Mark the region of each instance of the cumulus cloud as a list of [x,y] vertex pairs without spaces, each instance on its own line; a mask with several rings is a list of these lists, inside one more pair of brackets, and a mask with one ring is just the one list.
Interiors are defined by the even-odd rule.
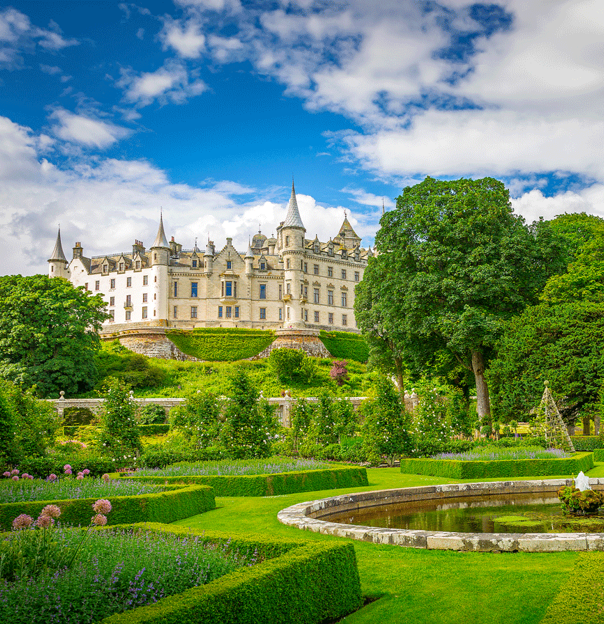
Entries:
[[54,134],[63,140],[89,147],[104,149],[116,142],[130,135],[132,131],[126,128],[82,114],[75,114],[61,108],[57,108],[49,115],[53,123],[52,130]]
[[193,18],[184,22],[167,17],[165,21],[160,37],[163,43],[164,49],[171,47],[183,58],[195,59],[200,57],[205,47],[206,40],[205,36],[202,32],[202,24]]

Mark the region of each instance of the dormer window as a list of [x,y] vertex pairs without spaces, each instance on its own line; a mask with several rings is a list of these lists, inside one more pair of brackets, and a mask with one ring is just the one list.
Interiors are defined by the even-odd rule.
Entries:
[[102,267],[102,270],[103,274],[107,274],[109,270],[108,264],[104,264]]
[[197,260],[192,260],[192,268],[197,268]]
[[319,243],[315,243],[314,246],[314,252],[315,254],[319,254],[320,252],[320,248]]
[[261,262],[260,265],[260,270],[266,270],[266,264],[265,262]]
[[119,269],[120,271],[124,271],[124,264],[125,263],[121,262],[119,264]]
[[347,252],[344,248],[342,251],[342,259],[347,259]]
[[228,260],[226,263],[226,268],[227,270],[231,270],[232,268],[232,261]]
[[141,268],[141,261],[136,261],[135,269],[136,268],[138,270],[142,269]]

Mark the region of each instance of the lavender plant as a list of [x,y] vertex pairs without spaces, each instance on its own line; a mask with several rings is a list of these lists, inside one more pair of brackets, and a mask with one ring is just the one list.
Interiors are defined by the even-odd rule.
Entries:
[[543,449],[539,447],[534,447],[528,446],[520,448],[502,448],[489,446],[485,446],[471,451],[460,453],[440,453],[431,457],[434,459],[444,459],[462,461],[481,461],[504,460],[527,459],[559,459],[569,457],[571,455],[559,449]]

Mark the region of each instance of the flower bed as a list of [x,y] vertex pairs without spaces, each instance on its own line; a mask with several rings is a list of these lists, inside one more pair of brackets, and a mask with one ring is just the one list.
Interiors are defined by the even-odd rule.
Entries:
[[571,454],[559,449],[549,449],[545,450],[540,447],[503,448],[491,446],[487,446],[464,452],[456,453],[440,453],[431,457],[431,459],[439,459],[463,461],[482,461],[505,460],[528,459],[560,459],[571,457]]
[[[211,488],[201,484],[184,487],[180,485],[169,485],[155,486],[153,493],[131,496],[112,496],[113,511],[108,524],[118,524],[150,521],[167,523],[193,516],[215,508],[214,494]],[[22,513],[33,517],[38,516],[47,503],[54,503],[61,511],[61,520],[64,524],[76,526],[90,524],[90,509],[95,497],[89,498],[20,502],[0,504],[0,531],[10,529],[14,519]]]
[[159,476],[140,476],[122,475],[123,478],[158,483],[169,483],[204,484],[212,487],[216,496],[270,496],[302,492],[362,486],[368,484],[366,469],[361,467],[351,467],[335,466],[328,469],[274,474],[244,475],[206,475],[174,476],[169,477]]
[[545,475],[576,475],[581,471],[586,472],[594,467],[593,453],[577,453],[569,458],[557,459],[524,459],[477,461],[465,461],[442,459],[400,459],[400,469],[402,473],[427,475],[461,479],[515,477]]

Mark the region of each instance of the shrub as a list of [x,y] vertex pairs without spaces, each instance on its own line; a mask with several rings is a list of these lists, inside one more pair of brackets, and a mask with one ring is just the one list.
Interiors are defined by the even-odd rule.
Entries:
[[340,361],[333,361],[333,365],[330,371],[330,375],[331,379],[335,381],[340,388],[349,378],[348,371],[346,367],[347,363],[344,359]]
[[274,341],[274,332],[269,330],[258,330],[234,328],[200,328],[191,330],[172,330],[167,333],[167,337],[184,353],[205,361],[234,361],[254,357],[268,347]]
[[563,509],[566,513],[580,514],[584,515],[597,513],[598,509],[604,504],[604,493],[589,489],[582,491],[578,488],[571,486],[564,486],[558,492],[558,497],[562,503]]
[[576,451],[592,451],[598,448],[602,447],[602,440],[597,436],[571,436],[571,440]]
[[216,447],[211,447],[204,449],[177,450],[173,449],[168,449],[161,445],[154,445],[145,449],[139,460],[138,465],[145,468],[162,468],[171,464],[188,461],[218,461],[226,458],[226,453],[224,449]]
[[351,360],[362,363],[366,363],[369,357],[369,347],[361,334],[356,334],[348,332],[331,332],[320,330],[320,339],[332,356],[342,359]]
[[271,351],[268,360],[269,367],[282,383],[299,380],[308,384],[313,379],[316,374],[316,365],[314,360],[308,356],[304,350],[300,349],[279,348]]
[[165,409],[160,405],[153,403],[149,403],[140,409],[139,414],[139,423],[142,425],[147,425],[162,424],[166,423],[167,418]]
[[54,473],[58,475],[63,473],[63,468],[65,464],[70,464],[74,473],[87,469],[90,470],[91,476],[99,476],[113,471],[124,466],[124,462],[113,461],[112,458],[88,455],[84,457],[79,457],[76,455],[51,455],[44,457],[23,458],[18,464],[18,467],[22,473],[26,472],[37,478],[45,478]]
[[194,447],[203,448],[210,446],[217,440],[220,430],[220,424],[219,420],[221,408],[220,402],[214,394],[206,392],[198,392],[188,396],[184,404],[172,409],[170,415],[171,424],[174,430],[182,432],[186,439],[192,443]]
[[15,438],[16,433],[13,413],[9,406],[1,387],[0,388],[0,463],[8,465],[12,465],[19,459],[16,451]]
[[96,417],[91,410],[87,408],[69,407],[64,410],[63,417],[63,422],[64,426],[69,426],[76,427],[82,425],[90,425]]

